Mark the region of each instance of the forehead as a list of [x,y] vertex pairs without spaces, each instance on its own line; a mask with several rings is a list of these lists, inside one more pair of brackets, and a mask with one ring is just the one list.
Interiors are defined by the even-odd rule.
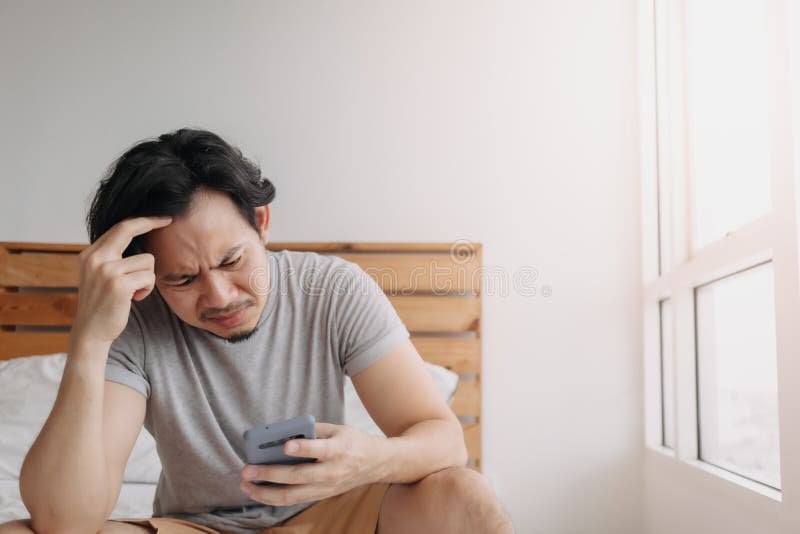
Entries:
[[149,249],[155,255],[157,264],[171,268],[179,266],[192,267],[198,263],[213,262],[218,260],[235,245],[258,238],[257,234],[244,218],[231,200],[223,193],[202,191],[195,194],[186,215],[174,218],[172,223],[165,227],[155,230],[148,235],[147,244]]

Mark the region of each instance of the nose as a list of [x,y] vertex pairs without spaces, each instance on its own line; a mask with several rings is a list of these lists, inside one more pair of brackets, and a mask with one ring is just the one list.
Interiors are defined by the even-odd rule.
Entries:
[[216,313],[235,302],[236,296],[236,290],[235,286],[225,275],[225,273],[211,271],[205,276],[204,287],[204,305],[205,309],[214,308]]

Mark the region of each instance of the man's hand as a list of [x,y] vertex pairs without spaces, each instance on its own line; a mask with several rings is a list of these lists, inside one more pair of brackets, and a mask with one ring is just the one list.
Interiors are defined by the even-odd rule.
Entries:
[[110,344],[121,334],[127,324],[132,300],[142,300],[153,290],[155,282],[153,254],[139,254],[122,259],[122,254],[134,237],[168,225],[172,219],[168,217],[136,217],[118,222],[91,245],[79,254],[80,268],[78,306],[72,329],[72,342],[76,343],[78,338],[88,341]]
[[[378,481],[380,477],[379,470],[382,464],[381,455],[383,437],[370,435],[350,426],[316,423],[317,439],[298,439],[287,441],[284,445],[284,452],[291,456],[317,458],[316,462],[291,465],[245,465],[241,472],[243,480],[239,486],[251,499],[268,505],[285,506],[319,500],[344,493],[355,487]],[[279,487],[255,485],[251,480],[262,480],[287,484]]]

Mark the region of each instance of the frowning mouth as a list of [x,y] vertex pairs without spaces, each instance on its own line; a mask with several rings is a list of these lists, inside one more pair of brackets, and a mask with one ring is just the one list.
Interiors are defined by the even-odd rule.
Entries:
[[229,328],[235,326],[241,322],[247,309],[250,306],[247,306],[239,310],[228,315],[223,315],[212,317],[208,319],[226,328]]

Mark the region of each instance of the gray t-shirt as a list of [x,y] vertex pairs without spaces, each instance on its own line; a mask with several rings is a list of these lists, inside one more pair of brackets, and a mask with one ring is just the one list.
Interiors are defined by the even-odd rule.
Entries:
[[127,327],[111,347],[105,374],[106,379],[133,387],[148,399],[144,427],[152,434],[162,466],[154,501],[153,516],[185,519],[217,529],[244,533],[278,524],[312,505],[313,501],[286,507],[257,504],[239,489],[241,467],[245,464],[243,433],[247,429],[310,413],[319,422],[343,424],[343,396],[344,374],[352,376],[362,371],[409,337],[409,332],[376,282],[356,264],[335,256],[293,251],[267,252],[270,271],[269,293],[255,334],[244,342],[232,343],[179,320],[156,290],[142,302],[133,302]]

